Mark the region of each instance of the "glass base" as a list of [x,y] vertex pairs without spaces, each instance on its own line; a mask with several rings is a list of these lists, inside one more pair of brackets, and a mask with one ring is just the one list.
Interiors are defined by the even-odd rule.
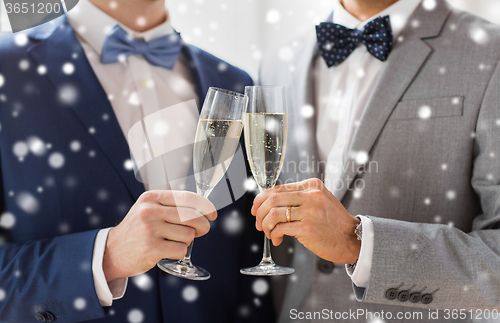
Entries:
[[273,263],[271,264],[266,264],[262,263],[254,267],[246,268],[240,270],[241,274],[257,276],[270,276],[285,275],[294,273],[295,269],[289,267],[285,267],[279,266]]
[[175,260],[162,260],[156,264],[160,269],[169,274],[182,278],[193,280],[208,280],[211,276],[209,272],[202,268],[198,266],[192,265],[192,263],[186,263],[181,261]]

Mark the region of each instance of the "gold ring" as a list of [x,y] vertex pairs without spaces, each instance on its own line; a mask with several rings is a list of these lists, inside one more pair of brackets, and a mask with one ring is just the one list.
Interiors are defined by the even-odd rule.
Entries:
[[291,222],[291,206],[288,206],[286,210],[286,218],[287,222]]

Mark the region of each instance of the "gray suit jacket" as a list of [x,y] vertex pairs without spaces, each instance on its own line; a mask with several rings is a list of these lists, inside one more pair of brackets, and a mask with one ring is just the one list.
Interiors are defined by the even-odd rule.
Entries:
[[[421,322],[428,320],[428,309],[441,309],[438,322],[445,318],[446,309],[500,309],[500,230],[500,141],[500,27],[467,13],[452,8],[444,0],[438,0],[436,8],[429,11],[419,5],[397,41],[367,105],[349,150],[369,152],[369,163],[360,165],[350,158],[345,161],[349,166],[342,175],[344,185],[337,187],[334,193],[352,215],[365,214],[372,218],[375,235],[373,261],[367,288],[352,287],[343,265],[331,264],[321,260],[295,241],[293,264],[297,271],[289,280],[279,322],[291,320],[291,310],[315,312],[323,310],[344,311],[360,309],[395,313],[406,310],[403,306],[423,309]],[[315,33],[312,27],[307,35],[288,47],[294,51],[293,61],[280,60],[279,50],[265,59],[261,67],[260,80],[262,84],[286,85],[288,92],[289,118],[289,141],[282,180],[295,181],[320,175],[313,161],[317,159],[315,140],[315,117],[306,118],[301,115],[303,105],[314,105],[314,80],[312,76],[313,65],[317,55]],[[385,298],[389,288],[432,294],[431,304],[405,302]],[[353,197],[353,182],[360,179],[366,184],[360,196]],[[427,119],[418,118],[418,111],[423,106],[431,107],[432,115]],[[361,322],[370,316],[352,321]]]

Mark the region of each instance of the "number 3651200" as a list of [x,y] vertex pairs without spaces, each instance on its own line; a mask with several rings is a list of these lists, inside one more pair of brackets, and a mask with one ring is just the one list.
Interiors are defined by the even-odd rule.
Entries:
[[43,14],[48,13],[59,13],[61,10],[61,4],[59,3],[51,4],[53,3],[36,3],[38,4],[32,3],[31,4],[25,3],[5,3],[6,11],[8,13],[39,13]]

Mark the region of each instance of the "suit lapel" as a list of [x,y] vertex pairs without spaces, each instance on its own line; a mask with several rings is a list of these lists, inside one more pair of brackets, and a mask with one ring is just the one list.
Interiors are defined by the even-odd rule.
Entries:
[[[334,191],[334,195],[341,201],[347,191],[364,165],[356,162],[356,153],[365,152],[369,154],[390,115],[433,50],[423,39],[434,37],[438,36],[450,12],[450,8],[445,1],[439,0],[436,8],[432,11],[425,10],[421,4],[409,19],[407,25],[396,42],[369,100],[360,120],[360,124],[355,132],[349,151],[341,177],[341,181],[337,181],[341,186]],[[411,27],[412,21],[419,21],[419,27]]]
[[[136,180],[133,172],[124,169],[124,161],[131,158],[127,142],[120,127],[110,103],[104,90],[98,80],[86,58],[85,54],[72,29],[65,18],[53,28],[53,33],[45,30],[34,30],[30,36],[41,40],[29,48],[28,53],[38,65],[45,65],[47,69],[47,76],[57,89],[59,95],[65,91],[70,95],[76,95],[76,99],[72,102],[67,104],[72,110],[87,130],[95,129],[94,134],[88,133],[95,141],[121,178],[135,200],[144,190],[144,185]],[[63,73],[61,65],[65,62],[72,62],[75,66],[75,73],[68,75]],[[107,115],[108,119],[104,124],[102,115]]]

